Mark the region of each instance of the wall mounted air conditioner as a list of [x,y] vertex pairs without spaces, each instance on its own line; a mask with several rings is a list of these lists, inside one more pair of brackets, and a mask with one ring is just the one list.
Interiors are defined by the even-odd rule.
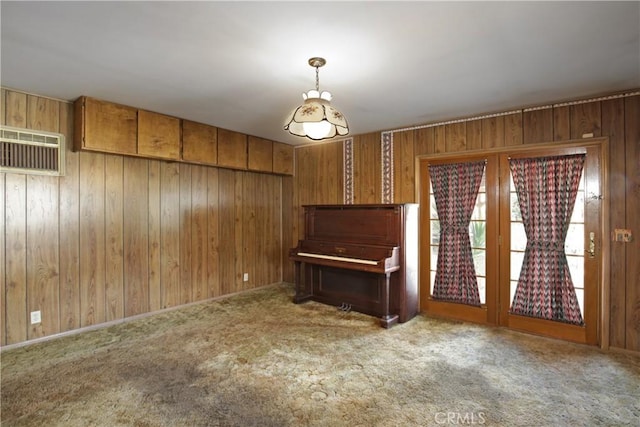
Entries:
[[63,134],[0,126],[0,172],[5,172],[42,175],[63,176],[64,172],[65,138]]

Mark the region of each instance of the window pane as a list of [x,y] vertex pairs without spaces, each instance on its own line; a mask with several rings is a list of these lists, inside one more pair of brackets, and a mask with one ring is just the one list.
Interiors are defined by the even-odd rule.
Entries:
[[522,221],[522,218],[519,204],[518,200],[517,195],[514,191],[510,195],[511,216],[511,220],[514,221]]
[[577,255],[584,256],[584,224],[570,224],[565,242],[565,251],[567,255]]
[[510,308],[513,301],[517,287],[517,280],[515,281],[510,281],[510,293],[509,306]]
[[584,290],[582,289],[576,289],[575,291],[578,302],[580,309],[580,311],[584,318]]
[[572,216],[570,222],[574,223],[577,222],[584,223],[584,191],[579,191],[576,196],[576,201],[573,209]]
[[430,218],[435,219],[439,218],[438,217],[437,215],[437,211],[434,194],[430,193]]
[[486,251],[482,249],[473,249],[472,251],[475,270],[477,276],[486,276]]
[[431,228],[431,244],[433,245],[437,245],[439,244],[440,234],[440,224],[438,220],[431,220],[431,224],[430,222]]
[[576,289],[580,288],[584,288],[584,258],[579,256],[567,256],[567,260],[573,284]]
[[524,257],[524,252],[511,252],[510,276],[510,279],[516,281],[519,279],[520,271],[521,271]]
[[486,202],[487,198],[485,193],[479,193],[476,200],[476,204],[473,212],[471,218],[474,220],[486,220]]
[[479,293],[480,303],[485,305],[486,301],[486,279],[483,277],[477,277],[477,281]]
[[438,251],[439,247],[437,246],[431,246],[430,263],[430,268],[432,271],[436,271],[437,267]]
[[511,222],[511,234],[510,238],[511,242],[511,250],[524,251],[526,247],[527,239],[525,231],[524,224],[520,222]]
[[471,248],[486,248],[486,222],[482,221],[472,221],[469,227],[470,238]]
[[436,272],[435,271],[431,271],[430,274],[430,295],[434,294],[433,293],[435,281]]

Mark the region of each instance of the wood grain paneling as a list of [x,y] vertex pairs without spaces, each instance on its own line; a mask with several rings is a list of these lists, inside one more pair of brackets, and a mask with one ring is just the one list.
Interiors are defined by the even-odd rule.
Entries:
[[148,215],[148,235],[149,243],[148,247],[149,255],[149,310],[152,312],[161,309],[163,306],[162,281],[161,234],[162,212],[161,207],[161,161],[152,160],[148,162],[148,204],[149,208]]
[[479,119],[466,122],[466,146],[467,150],[477,150],[482,149],[482,120]]
[[419,155],[432,154],[436,153],[435,148],[435,135],[433,126],[428,128],[416,129],[414,132],[415,156]]
[[466,151],[466,122],[462,122],[458,123],[449,124],[445,125],[446,143],[445,141],[446,152],[451,152]]
[[179,213],[180,211],[180,233],[179,237],[180,253],[180,303],[184,304],[192,300],[192,295],[191,256],[192,221],[191,218],[191,202],[192,198],[191,179],[191,174],[192,166],[187,164],[180,164],[179,168],[180,184],[179,196],[180,202]]
[[264,254],[264,243],[262,239],[263,236],[259,236],[255,233],[259,226],[259,222],[264,220],[266,213],[260,207],[260,193],[265,191],[264,180],[256,180],[254,174],[243,174],[243,178],[242,182],[243,188],[242,194],[243,198],[242,202],[243,206],[242,228],[243,236],[242,243],[243,263],[240,268],[243,274],[248,274],[248,280],[242,284],[243,288],[248,287],[259,275],[263,275],[263,271],[253,263],[245,261],[253,259],[260,254]]
[[493,117],[482,119],[482,147],[487,149],[505,146],[504,131],[505,128],[504,123],[504,116],[496,116],[498,117]]
[[590,134],[594,137],[598,137],[601,136],[601,102],[590,102],[588,103],[583,103],[570,106],[570,137],[573,139],[579,139],[586,135]]
[[520,112],[516,113],[510,114],[504,116],[504,135],[505,145],[510,146],[523,145],[522,113]]
[[638,260],[640,260],[640,218],[640,96],[634,96],[625,99],[625,126],[626,148],[626,177],[627,181],[626,190],[626,228],[630,229],[636,236],[631,242],[627,243],[626,264],[627,271],[626,276],[626,336],[625,349],[640,351],[640,266]]
[[[218,230],[219,240],[219,277],[221,290],[221,294],[235,293],[236,264],[235,243],[236,239],[235,214],[235,171],[219,169],[218,173],[219,179],[219,207],[218,214],[219,226]],[[242,258],[241,253],[239,257]]]
[[79,269],[80,247],[79,243],[80,189],[79,175],[80,171],[80,154],[72,150],[72,145],[69,137],[73,129],[73,112],[71,104],[63,104],[60,109],[61,113],[60,120],[60,130],[67,138],[65,157],[65,176],[59,178],[59,225],[60,233],[59,237],[60,247],[59,251],[60,261],[60,326],[61,332],[70,331],[80,327],[80,284]]
[[207,168],[202,166],[191,166],[191,187],[192,191],[190,211],[191,227],[191,267],[192,301],[200,301],[209,298],[208,285],[208,272],[207,268],[208,252],[208,227],[207,223],[208,219],[207,204],[208,192],[207,188],[208,184],[208,179]]
[[207,168],[207,249],[208,255],[207,266],[207,277],[208,297],[210,298],[222,295],[222,291],[220,283],[220,266],[219,262],[220,256],[219,250],[220,240],[219,234],[220,230],[219,226],[220,222],[219,215],[219,174],[218,169]]
[[559,141],[568,140],[571,138],[570,125],[570,107],[568,106],[553,107],[553,141]]
[[[0,264],[3,268],[3,272],[6,265],[5,246],[5,205],[6,201],[5,180],[5,175],[3,172],[0,176]],[[6,331],[5,327],[6,311],[5,294],[6,296],[5,275],[6,274],[0,273],[0,345],[2,346],[6,345]],[[0,95],[0,105],[4,105],[5,92],[3,89]]]
[[161,265],[161,284],[162,304],[164,308],[180,305],[180,186],[179,165],[175,163],[166,163],[162,162],[160,168],[161,196],[160,204],[161,208],[161,230],[160,243]]
[[353,137],[354,174],[353,178],[354,194],[354,204],[373,203],[379,203],[381,199],[381,167],[376,168],[372,165],[381,165],[381,154],[380,133],[372,133]]
[[434,126],[434,153],[443,153],[447,152],[446,143],[446,126],[444,125]]
[[[625,223],[626,210],[625,191],[625,172],[626,168],[624,108],[624,99],[615,99],[602,102],[602,133],[609,136],[609,182],[610,186],[609,197],[609,227],[611,231],[617,228],[622,228]],[[612,241],[610,257],[610,329],[609,333],[610,337],[609,345],[613,347],[624,348],[625,344],[625,321],[626,299],[626,268],[625,263],[627,247],[625,243]]]
[[234,241],[233,252],[236,254],[235,259],[235,271],[233,292],[237,292],[243,290],[244,286],[243,281],[243,268],[245,263],[243,247],[244,243],[244,236],[243,232],[244,228],[243,217],[243,210],[244,206],[243,202],[244,198],[243,189],[243,184],[245,173],[239,172],[234,172],[234,227],[235,231],[234,236]]
[[26,287],[27,277],[27,255],[26,240],[27,216],[26,193],[26,176],[17,174],[5,174],[5,218],[5,264],[4,268],[5,280],[5,288],[6,319],[5,323],[6,331],[6,340],[8,344],[17,343],[27,340],[27,291]]
[[148,160],[128,157],[124,159],[124,211],[124,276],[124,316],[126,317],[149,312],[149,234],[148,221],[149,213]]
[[[5,249],[5,226],[4,221],[5,215],[4,211],[5,199],[5,184],[4,180],[5,174],[0,174],[0,266],[5,266],[6,258],[4,253]],[[5,278],[4,274],[0,274],[0,346],[6,345],[5,322],[6,314],[5,293],[6,289],[5,282]],[[0,125],[5,125],[5,121],[7,93],[5,89],[0,88],[0,107],[2,111],[0,111]]]
[[530,111],[525,111],[523,114],[523,144],[548,142],[553,140],[553,111],[551,107],[547,108]]
[[[281,176],[232,171],[221,171],[213,167],[86,151],[74,153],[69,142],[66,152],[66,176],[50,177],[0,173],[0,289],[1,318],[0,341],[3,345],[20,343],[28,340],[222,295],[282,280],[283,246],[283,217],[292,224],[292,195],[283,203]],[[73,104],[1,88],[1,123],[11,126],[61,132],[70,143],[74,138]],[[30,325],[29,312],[41,310],[42,323]],[[342,178],[331,176],[326,183],[336,194]],[[242,282],[243,269],[249,265],[253,270],[249,282]],[[338,162],[332,161],[328,170],[336,171]],[[115,131],[105,128],[102,137]],[[328,157],[335,156],[335,150],[327,150]]]
[[[123,222],[125,218],[129,219],[129,210],[124,216],[124,187],[125,189],[123,156],[105,155],[105,168],[108,172],[105,176],[105,218],[106,226],[105,230],[106,248],[105,278],[106,320],[110,321],[123,318],[124,314],[124,274],[124,226]],[[126,183],[128,189],[132,183]]]
[[[412,203],[415,197],[414,192],[415,185],[414,180],[415,173],[414,134],[413,130],[395,133],[393,139],[394,182],[394,203]],[[460,130],[456,127],[456,131]]]
[[27,312],[30,313],[37,310],[41,312],[41,322],[30,326],[27,338],[31,339],[53,334],[60,332],[59,317],[59,291],[58,212],[58,192],[57,179],[53,177],[32,175],[27,177],[27,209],[26,224],[27,274],[26,278],[27,298]]
[[6,96],[6,107],[5,111],[6,125],[14,127],[27,128],[27,96],[26,94],[14,91],[7,91]]
[[80,242],[80,277],[81,289],[80,296],[81,318],[81,327],[102,323],[106,320],[105,311],[105,194],[105,154],[82,152],[79,175],[80,179]]
[[293,263],[288,261],[289,249],[296,246],[296,236],[293,222],[294,214],[294,183],[292,177],[284,177],[281,181],[281,195],[282,217],[282,222],[281,226],[282,234],[281,259],[283,260],[282,265],[282,280],[290,283],[294,283],[294,274]]

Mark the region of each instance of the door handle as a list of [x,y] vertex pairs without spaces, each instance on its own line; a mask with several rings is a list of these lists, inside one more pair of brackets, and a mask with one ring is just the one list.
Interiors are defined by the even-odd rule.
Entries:
[[589,249],[588,251],[591,258],[594,258],[595,256],[595,234],[594,232],[590,232],[589,235]]

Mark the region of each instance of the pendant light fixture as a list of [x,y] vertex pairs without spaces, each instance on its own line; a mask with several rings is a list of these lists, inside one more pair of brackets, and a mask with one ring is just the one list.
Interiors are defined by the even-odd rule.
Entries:
[[285,124],[284,129],[297,136],[306,137],[312,140],[319,140],[331,138],[337,135],[343,136],[349,133],[348,126],[345,117],[336,109],[329,104],[333,96],[327,91],[319,92],[319,68],[326,64],[326,59],[318,57],[313,57],[308,60],[309,65],[316,68],[316,84],[315,88],[303,94],[304,103],[293,110]]

